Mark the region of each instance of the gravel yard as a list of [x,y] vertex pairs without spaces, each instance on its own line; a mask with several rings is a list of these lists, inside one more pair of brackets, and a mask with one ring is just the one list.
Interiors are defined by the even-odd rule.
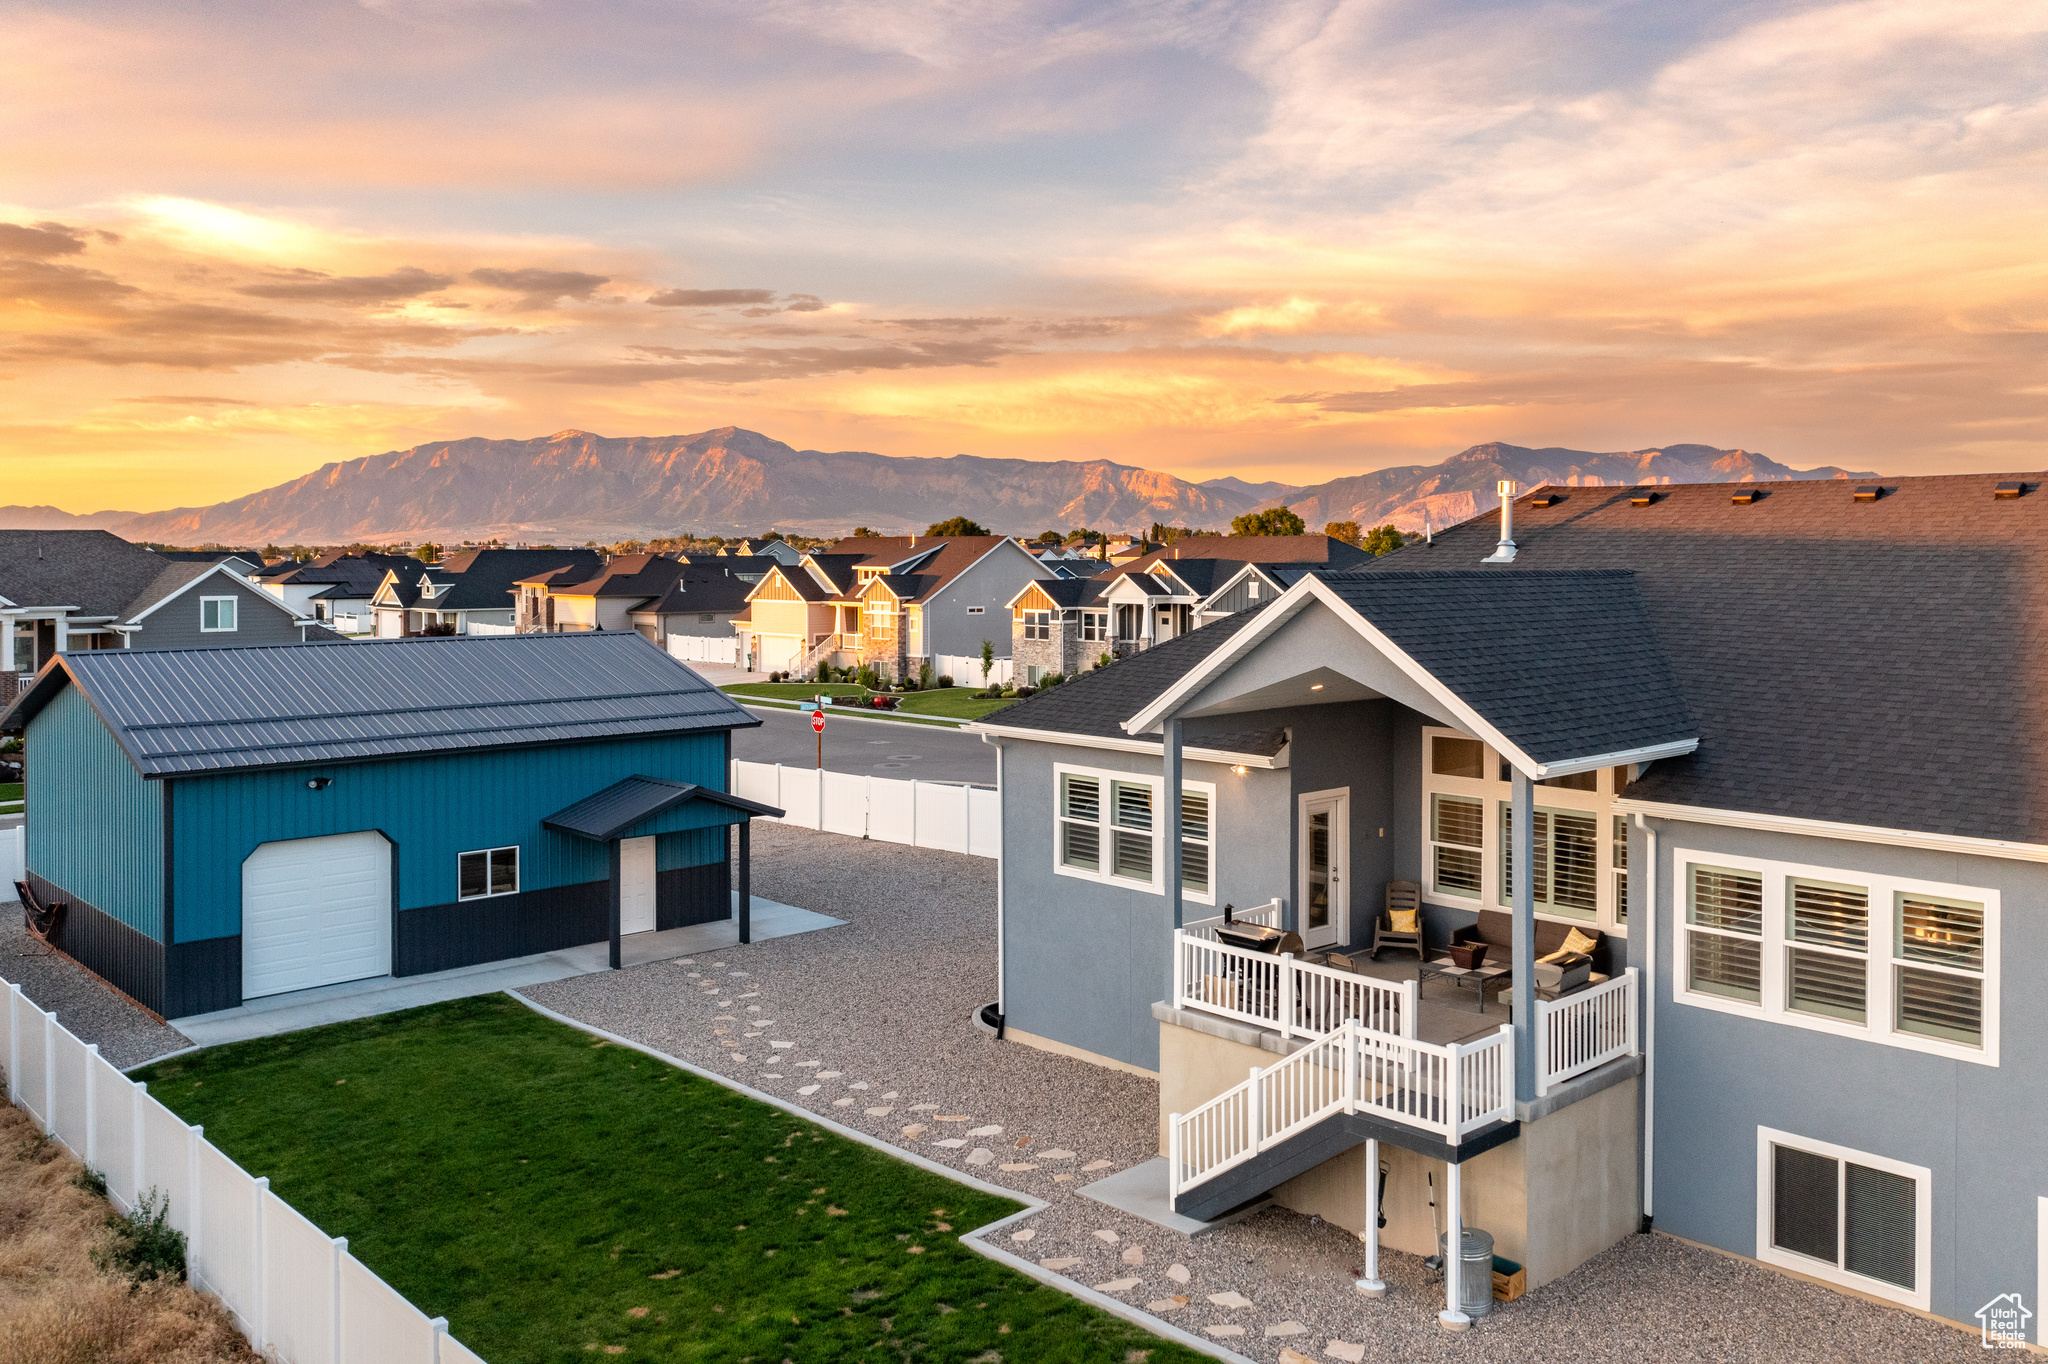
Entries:
[[53,952],[26,932],[19,903],[11,899],[0,901],[0,977],[21,986],[25,995],[40,1007],[57,1014],[59,1022],[83,1042],[98,1044],[104,1058],[124,1069],[193,1045],[188,1038],[119,994],[69,958]]
[[994,998],[994,864],[987,860],[763,824],[754,828],[755,893],[848,920],[846,926],[701,956],[529,987],[522,993],[559,1012],[632,1038],[989,1181],[1046,1199],[1052,1206],[1005,1234],[1006,1248],[1256,1359],[1493,1360],[1912,1361],[1979,1358],[1975,1336],[1660,1236],[1634,1236],[1557,1282],[1454,1336],[1436,1326],[1443,1285],[1412,1256],[1383,1254],[1386,1299],[1364,1300],[1349,1287],[1360,1249],[1351,1234],[1317,1220],[1274,1209],[1192,1241],[1078,1195],[1088,1182],[1155,1155],[1157,1087],[1145,1079],[989,1039],[969,1024],[971,1011]]

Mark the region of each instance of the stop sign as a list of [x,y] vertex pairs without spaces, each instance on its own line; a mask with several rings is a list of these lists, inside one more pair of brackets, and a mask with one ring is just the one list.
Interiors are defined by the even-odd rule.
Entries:
[[811,726],[815,733],[822,734],[825,727],[825,717],[822,711],[817,711],[812,714]]

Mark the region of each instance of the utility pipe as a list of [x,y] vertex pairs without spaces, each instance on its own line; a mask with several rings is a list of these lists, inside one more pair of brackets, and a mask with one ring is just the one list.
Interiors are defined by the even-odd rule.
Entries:
[[1450,1331],[1463,1331],[1469,1328],[1470,1319],[1462,1309],[1462,1208],[1461,1165],[1454,1160],[1447,1165],[1446,1223],[1447,1249],[1444,1254],[1447,1307],[1439,1316],[1440,1325]]

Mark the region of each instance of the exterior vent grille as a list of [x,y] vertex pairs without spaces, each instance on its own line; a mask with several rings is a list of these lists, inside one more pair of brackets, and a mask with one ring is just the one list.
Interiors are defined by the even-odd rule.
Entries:
[[1526,505],[1532,508],[1547,508],[1562,503],[1565,499],[1563,495],[1552,493],[1544,493],[1529,499]]
[[1732,503],[1736,505],[1750,505],[1762,499],[1766,495],[1761,489],[1745,488],[1735,491],[1731,496]]
[[1660,493],[1644,490],[1631,493],[1629,500],[1631,506],[1642,507],[1651,505],[1660,498]]
[[2025,484],[2021,482],[2002,482],[1997,484],[1994,490],[1994,497],[1998,499],[2015,499],[2024,495],[2027,489]]
[[1887,490],[1880,486],[1863,486],[1855,489],[1852,495],[1855,502],[1874,502],[1879,500]]

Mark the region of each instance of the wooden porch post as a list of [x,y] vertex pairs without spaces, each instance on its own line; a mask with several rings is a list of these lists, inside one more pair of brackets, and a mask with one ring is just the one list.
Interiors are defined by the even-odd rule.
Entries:
[[1534,976],[1535,945],[1533,895],[1534,824],[1533,781],[1519,768],[1513,770],[1511,796],[1512,847],[1511,989],[1514,1014],[1515,1096],[1518,1102],[1531,1102],[1536,1096],[1536,1042]]
[[751,815],[739,823],[739,877],[737,914],[739,943],[745,944],[751,942],[751,868],[750,837]]
[[1182,721],[1178,717],[1169,717],[1163,723],[1163,793],[1161,818],[1165,821],[1165,881],[1171,908],[1172,927],[1176,930],[1182,928],[1184,919],[1183,878],[1183,849],[1181,836],[1183,767]]
[[609,887],[609,967],[614,970],[621,969],[622,890],[621,843],[620,839],[612,839],[608,844],[610,872]]

